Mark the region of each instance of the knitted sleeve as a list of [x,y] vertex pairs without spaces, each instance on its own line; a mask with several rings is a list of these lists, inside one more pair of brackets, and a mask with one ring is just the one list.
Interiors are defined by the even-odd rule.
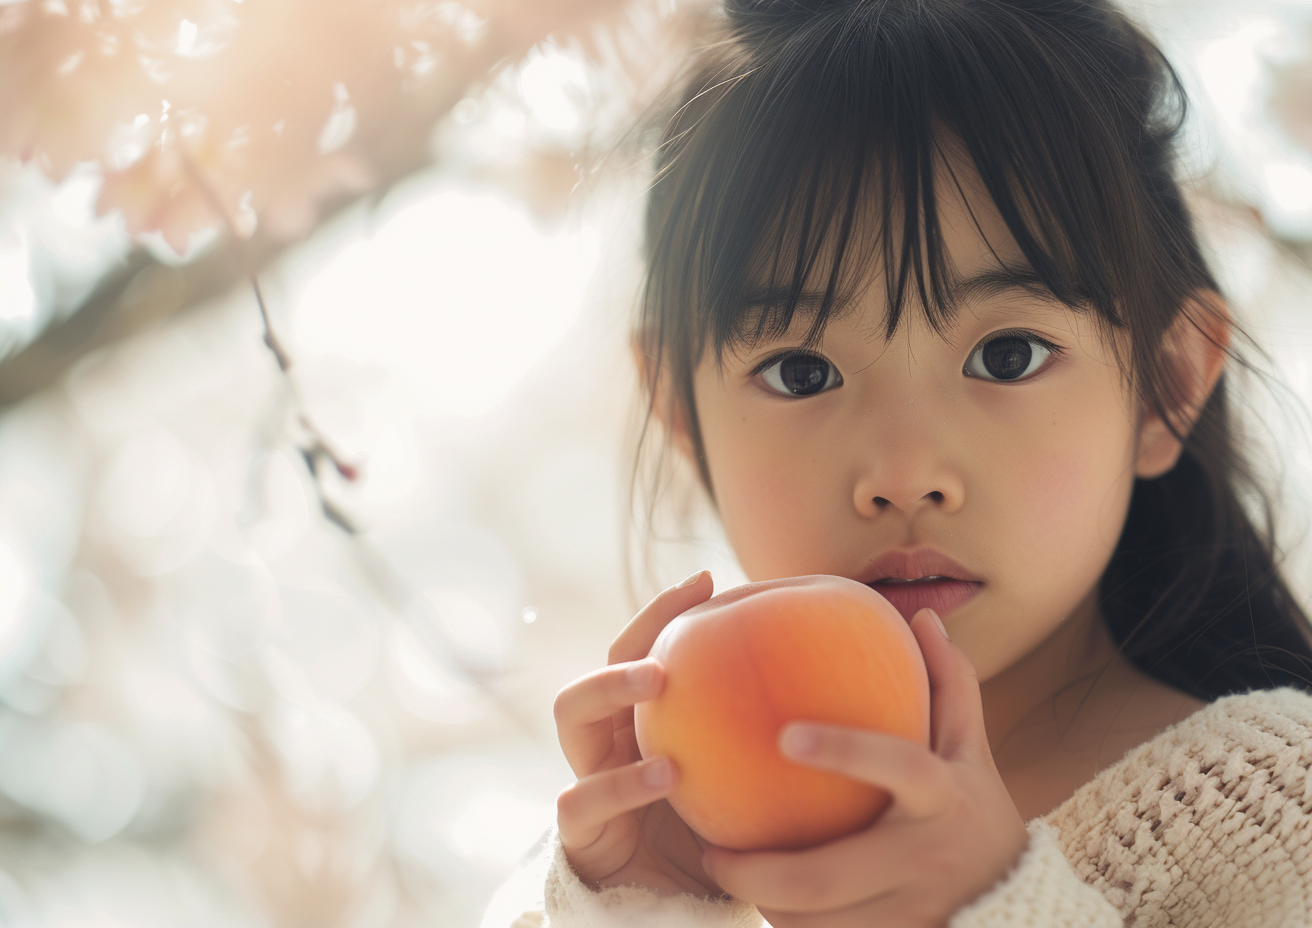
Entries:
[[1056,830],[1040,818],[1029,822],[1030,844],[1007,876],[981,897],[956,912],[949,924],[949,928],[1049,928],[1053,926],[1085,926],[1089,928],[1121,928],[1123,921],[1117,909],[1095,889],[1083,882],[1075,872],[1061,850]]
[[1044,819],[1057,828],[1062,849],[1079,874],[1139,928],[1178,925],[1205,928],[1302,928],[1312,924],[1312,696],[1289,687],[1221,698],[1137,749],[1083,787]]
[[[689,895],[663,896],[637,886],[609,887],[597,893],[584,885],[569,862],[553,830],[542,858],[546,873],[542,901],[515,913],[513,918],[499,918],[495,926],[484,920],[485,928],[759,928],[764,923],[753,905],[731,898],[706,898]],[[949,928],[1018,928],[1078,925],[1090,928],[1122,928],[1121,916],[1098,892],[1080,881],[1062,854],[1054,828],[1037,819],[1030,824],[1031,843],[1009,875],[986,894],[954,915]]]
[[727,896],[716,898],[685,894],[665,896],[639,886],[607,887],[598,892],[585,886],[568,860],[554,829],[547,849],[553,859],[547,875],[544,896],[545,910],[550,928],[694,928],[759,928],[763,920],[753,905]]

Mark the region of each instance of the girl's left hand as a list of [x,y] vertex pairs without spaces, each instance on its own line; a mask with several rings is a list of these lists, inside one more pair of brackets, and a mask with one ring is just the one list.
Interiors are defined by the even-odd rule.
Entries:
[[859,729],[813,724],[790,724],[781,735],[781,751],[796,761],[837,772],[889,791],[893,801],[870,827],[844,838],[804,851],[739,852],[713,846],[704,853],[703,868],[727,893],[754,903],[773,928],[940,928],[957,909],[983,894],[1008,872],[1028,844],[1029,834],[994,764],[985,730],[978,680],[968,658],[941,633],[935,614],[923,608],[910,624],[924,654],[931,688],[932,751],[900,738]]

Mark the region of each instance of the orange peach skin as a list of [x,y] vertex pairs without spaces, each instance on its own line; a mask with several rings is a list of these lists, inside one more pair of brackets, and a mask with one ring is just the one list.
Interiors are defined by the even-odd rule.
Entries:
[[664,629],[650,651],[666,668],[666,683],[660,697],[635,706],[636,737],[642,756],[667,755],[677,764],[682,778],[668,801],[691,828],[713,844],[737,850],[794,849],[812,846],[849,834],[871,823],[889,803],[887,792],[834,773],[803,766],[783,757],[776,746],[780,729],[791,720],[820,721],[889,733],[929,746],[929,683],[919,647],[906,621],[887,600],[862,583],[835,576],[808,576],[740,586],[687,611]]

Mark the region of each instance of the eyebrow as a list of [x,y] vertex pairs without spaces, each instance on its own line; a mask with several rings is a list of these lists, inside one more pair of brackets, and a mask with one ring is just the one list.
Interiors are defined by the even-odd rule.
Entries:
[[1019,290],[1029,295],[1046,300],[1061,302],[1051,290],[1027,263],[992,267],[966,278],[953,281],[949,284],[949,293],[954,301],[971,298],[985,298]]
[[[968,277],[951,280],[948,284],[948,295],[952,303],[964,300],[988,298],[1018,291],[1046,301],[1061,302],[1026,262],[991,267]],[[778,312],[788,305],[792,291],[784,286],[749,292],[742,305],[746,309],[756,309],[766,313]],[[797,294],[795,305],[796,311],[804,319],[814,319],[825,302],[825,294],[820,291],[803,291]],[[852,310],[851,300],[836,298],[833,302],[833,314],[837,318]]]

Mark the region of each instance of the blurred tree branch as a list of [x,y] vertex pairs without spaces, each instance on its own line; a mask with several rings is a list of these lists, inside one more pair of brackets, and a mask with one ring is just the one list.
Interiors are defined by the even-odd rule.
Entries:
[[[245,241],[227,233],[208,251],[182,267],[163,264],[139,246],[99,283],[78,308],[47,327],[35,340],[0,362],[0,408],[8,407],[58,382],[84,355],[133,335],[222,294],[259,273],[325,219],[361,201],[376,200],[405,177],[432,165],[431,131],[461,99],[486,86],[505,67],[522,59],[532,47],[551,36],[572,37],[593,48],[599,20],[633,15],[623,0],[491,0],[475,7],[487,19],[477,41],[444,43],[437,68],[373,93],[381,102],[359,116],[348,144],[326,153],[302,132],[287,145],[281,176],[258,160],[224,161],[233,145],[199,147],[167,122],[170,104],[145,155],[126,169],[108,172],[100,206],[123,206],[132,232],[158,227],[177,248],[189,231],[215,221],[214,204],[226,210],[219,227],[238,231],[245,220],[236,210],[246,183],[265,196],[270,210]],[[76,159],[72,149],[98,140],[52,136],[50,115],[29,101],[0,135],[24,157],[46,159],[54,151],[65,171]],[[0,18],[0,44],[17,50],[25,28],[46,39],[60,23],[43,20],[35,5],[17,5]],[[56,86],[68,77],[63,63],[54,78],[39,70],[25,76],[44,80],[57,89],[43,90],[49,111],[69,89]],[[0,100],[16,95],[24,76],[21,60],[0,76]],[[199,170],[215,190],[207,197],[180,179],[184,170]],[[93,22],[102,45],[108,28],[123,29],[109,14]],[[234,123],[246,118],[235,105],[219,115]],[[279,126],[277,140],[263,139],[267,150],[291,137]],[[47,69],[57,58],[51,50],[38,63]],[[251,132],[244,122],[231,132],[240,139]],[[317,49],[324,56],[351,50],[345,47]],[[126,88],[120,56],[111,61]],[[142,104],[128,100],[124,113],[136,113]],[[57,51],[66,52],[69,40],[60,33]],[[240,89],[251,90],[251,80],[243,75]],[[357,83],[365,85],[371,75],[361,72]],[[396,46],[396,67],[400,69],[400,45]]]
[[[0,410],[58,383],[81,358],[97,349],[133,335],[226,292],[245,277],[244,267],[229,241],[224,240],[206,254],[183,267],[173,267],[160,263],[142,248],[134,249],[122,265],[103,278],[78,308],[65,317],[48,325],[35,340],[0,362]],[[263,247],[250,249],[265,264],[283,251],[278,245],[260,243]]]

